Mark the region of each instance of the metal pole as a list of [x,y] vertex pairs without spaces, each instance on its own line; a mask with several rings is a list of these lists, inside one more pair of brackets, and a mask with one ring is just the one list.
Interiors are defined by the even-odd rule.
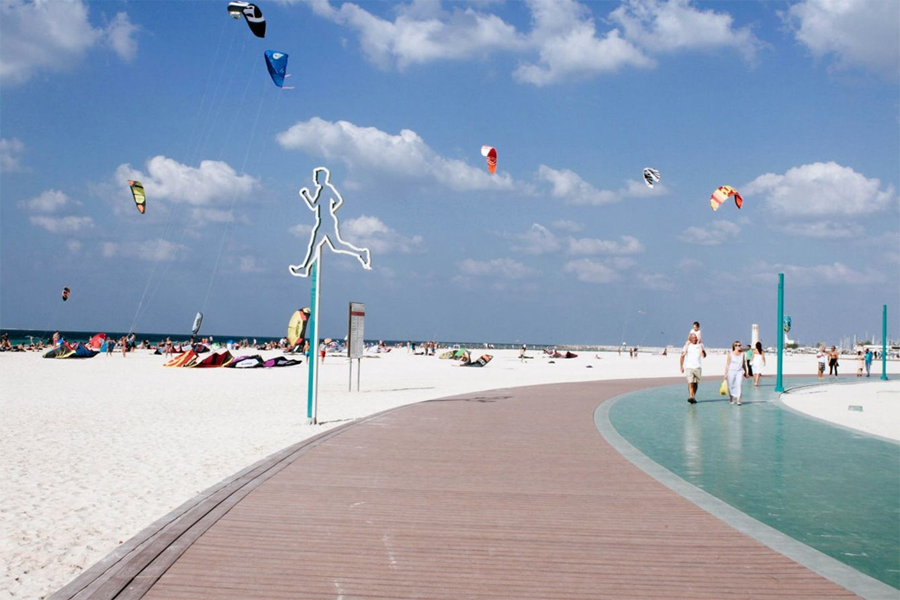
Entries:
[[318,354],[319,336],[319,291],[321,259],[321,245],[317,250],[315,258],[311,268],[311,313],[309,329],[310,350],[308,376],[308,396],[307,417],[309,423],[316,424],[318,380],[318,364],[319,358]]
[[775,392],[784,392],[783,381],[783,369],[784,323],[783,297],[784,295],[784,274],[779,272],[778,297],[778,306],[777,310],[778,316],[778,321],[776,333],[777,347],[777,370]]
[[348,358],[349,367],[348,380],[348,392],[352,392],[352,358]]
[[882,339],[882,371],[881,380],[887,380],[888,378],[886,372],[887,346],[887,307],[886,303],[883,307]]
[[358,358],[357,376],[357,391],[361,390],[360,389],[360,384],[361,364],[361,358]]

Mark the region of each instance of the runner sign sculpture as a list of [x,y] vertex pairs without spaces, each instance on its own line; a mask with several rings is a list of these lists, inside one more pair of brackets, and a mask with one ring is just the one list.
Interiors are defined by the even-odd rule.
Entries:
[[[318,376],[318,346],[320,342],[319,329],[319,295],[322,274],[321,263],[323,246],[327,244],[334,253],[353,255],[366,270],[371,269],[371,252],[365,248],[359,248],[347,242],[341,237],[339,220],[337,214],[344,202],[340,193],[330,180],[330,170],[324,167],[318,167],[313,170],[313,179],[316,187],[312,193],[305,187],[300,190],[299,194],[309,209],[315,213],[315,223],[311,231],[305,258],[299,265],[289,265],[290,274],[300,277],[309,277],[311,281],[311,315],[308,329],[310,342],[307,417],[311,423],[316,424]],[[323,202],[327,209],[330,221],[323,229]]]

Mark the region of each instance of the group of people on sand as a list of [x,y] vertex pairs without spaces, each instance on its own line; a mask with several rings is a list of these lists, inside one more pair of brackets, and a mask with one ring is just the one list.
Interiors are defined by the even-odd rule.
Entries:
[[[723,384],[732,405],[741,405],[743,380],[753,377],[754,386],[758,387],[762,372],[766,364],[766,358],[761,342],[757,341],[754,347],[747,345],[746,350],[740,341],[736,340],[727,356]],[[692,326],[680,358],[680,371],[686,376],[689,392],[688,403],[697,404],[696,395],[702,375],[702,360],[708,356],[702,342],[702,334],[700,323],[695,321]]]
[[[826,365],[828,366],[829,372],[829,377],[837,377],[839,365],[839,352],[834,345],[829,351],[824,344],[819,347],[816,355],[817,361],[817,373],[819,381],[824,378]],[[866,377],[870,377],[871,367],[874,356],[872,350],[866,347],[865,351],[861,350],[857,351],[856,359],[857,365],[857,377],[862,377],[865,370]]]

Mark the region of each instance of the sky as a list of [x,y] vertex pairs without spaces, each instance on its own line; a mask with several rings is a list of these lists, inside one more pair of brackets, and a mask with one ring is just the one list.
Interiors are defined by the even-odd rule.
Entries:
[[[225,1],[0,1],[0,328],[189,333],[196,311],[205,313],[202,334],[280,337],[293,310],[310,305],[310,281],[288,272],[303,259],[316,218],[297,192],[314,187],[313,169],[326,166],[344,202],[338,212],[343,239],[371,251],[371,271],[349,256],[324,252],[320,273],[322,334],[344,337],[350,301],[366,303],[366,338],[557,344],[682,345],[693,320],[700,320],[708,346],[749,340],[752,323],[759,323],[764,344],[775,344],[778,272],[785,274],[785,313],[793,318],[792,338],[806,344],[880,335],[882,306],[888,304],[889,336],[900,337],[900,7],[895,0],[829,0],[717,2],[674,0],[479,2],[361,2],[260,0],[267,28],[264,40],[227,13]],[[286,89],[276,88],[264,64],[266,49],[288,54]],[[737,188],[745,202],[710,209],[710,193],[723,184]],[[128,180],[143,182],[147,213],[136,211]],[[498,172],[489,174],[481,146],[497,148]],[[642,179],[644,167],[658,169],[661,179],[651,190]]]

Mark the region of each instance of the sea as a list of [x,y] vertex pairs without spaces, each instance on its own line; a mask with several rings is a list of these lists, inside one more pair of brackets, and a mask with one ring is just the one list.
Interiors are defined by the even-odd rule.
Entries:
[[[0,329],[0,333],[8,334],[12,346],[42,341],[46,344],[50,342],[54,331],[21,329]],[[477,349],[519,349],[523,342],[494,342],[458,340],[456,341],[437,341],[440,347],[455,347]],[[183,333],[149,333],[135,332],[136,343],[140,344],[145,340],[153,347],[169,338],[177,344],[189,341],[191,336]],[[282,337],[211,334],[214,340],[224,344],[246,340],[262,345],[271,341],[278,341]],[[553,347],[564,349],[587,351],[616,350],[615,345],[573,345],[530,343],[526,343],[529,349]],[[93,331],[61,331],[60,335],[70,343],[79,342],[85,343],[99,332]],[[389,347],[406,346],[407,342],[421,344],[424,340],[390,340],[366,339],[365,344],[374,344],[382,342]],[[106,331],[107,338],[116,339],[128,335],[128,332],[120,332]],[[200,333],[197,338],[210,337],[210,334]]]

